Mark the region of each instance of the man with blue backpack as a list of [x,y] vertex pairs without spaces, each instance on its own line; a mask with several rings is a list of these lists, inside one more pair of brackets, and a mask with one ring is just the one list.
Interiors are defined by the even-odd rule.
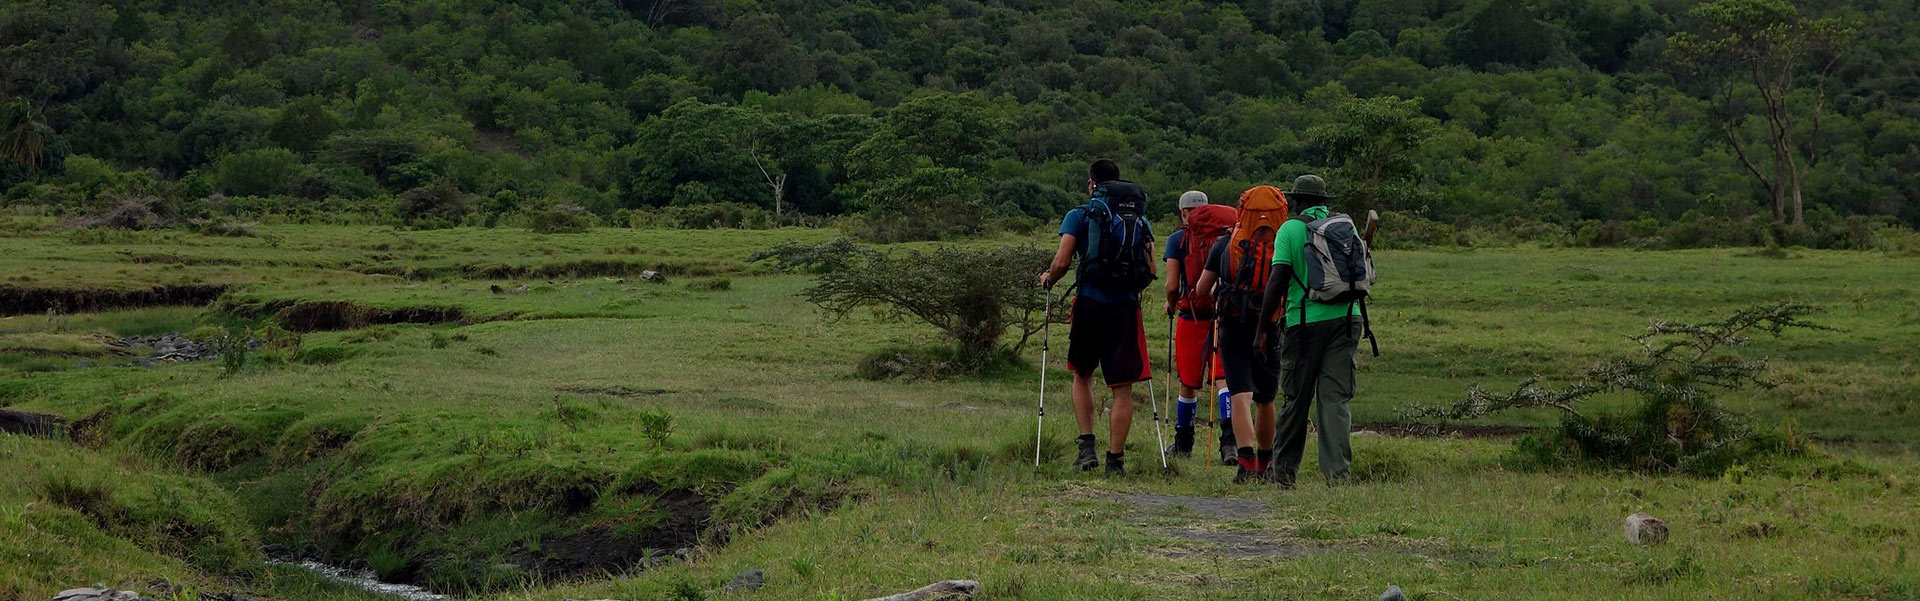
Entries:
[[1060,229],[1060,243],[1049,269],[1040,275],[1039,284],[1050,291],[1078,257],[1079,265],[1074,286],[1077,291],[1070,313],[1068,368],[1073,372],[1072,399],[1080,434],[1075,466],[1085,471],[1100,466],[1093,431],[1095,411],[1091,383],[1093,369],[1099,368],[1113,396],[1105,470],[1108,475],[1125,476],[1124,451],[1133,416],[1131,385],[1152,378],[1140,305],[1140,292],[1155,279],[1153,239],[1145,214],[1146,193],[1139,185],[1120,179],[1120,168],[1110,159],[1098,159],[1089,166],[1089,203],[1066,214]]
[[1303,452],[1310,409],[1318,409],[1312,420],[1318,432],[1318,461],[1329,486],[1345,484],[1352,461],[1350,400],[1354,397],[1357,343],[1362,337],[1373,340],[1364,305],[1375,276],[1367,242],[1347,215],[1333,213],[1324,205],[1331,196],[1322,177],[1302,174],[1285,196],[1297,206],[1306,206],[1278,229],[1273,246],[1272,269],[1261,300],[1262,317],[1255,339],[1255,352],[1264,354],[1276,320],[1285,324],[1279,348],[1280,386],[1285,402],[1278,417],[1274,456],[1266,476],[1282,488],[1293,488]]

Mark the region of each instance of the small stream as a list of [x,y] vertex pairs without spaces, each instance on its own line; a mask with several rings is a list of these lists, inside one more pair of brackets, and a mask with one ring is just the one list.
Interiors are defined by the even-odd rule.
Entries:
[[450,598],[446,595],[438,594],[416,586],[381,582],[371,570],[351,570],[314,561],[273,561],[268,563],[293,566],[321,576],[330,580],[365,590],[412,601],[445,601]]

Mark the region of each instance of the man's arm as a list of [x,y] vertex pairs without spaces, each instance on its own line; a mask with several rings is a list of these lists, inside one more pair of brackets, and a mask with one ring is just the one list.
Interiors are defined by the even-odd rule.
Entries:
[[1262,297],[1259,323],[1256,330],[1255,342],[1257,352],[1265,349],[1265,340],[1285,309],[1287,288],[1293,278],[1292,265],[1285,263],[1278,263],[1272,265]]
[[[1194,290],[1194,307],[1189,307],[1199,314],[1210,314],[1214,303],[1213,290],[1218,280],[1218,275],[1212,269],[1202,270]],[[1203,306],[1206,310],[1202,310]]]
[[1039,282],[1042,287],[1050,290],[1054,283],[1058,282],[1072,264],[1073,256],[1077,243],[1076,236],[1069,234],[1062,234],[1056,253],[1047,271],[1041,274]]
[[1180,284],[1184,281],[1184,276],[1181,272],[1180,259],[1166,259],[1166,272],[1165,293],[1167,310],[1169,314],[1174,312],[1180,298]]

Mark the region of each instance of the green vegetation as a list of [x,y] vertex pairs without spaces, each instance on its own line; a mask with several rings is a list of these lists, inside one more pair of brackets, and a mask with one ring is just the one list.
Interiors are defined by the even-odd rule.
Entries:
[[559,234],[590,226],[769,227],[850,215],[848,230],[875,241],[925,240],[1028,227],[1075,203],[1089,158],[1111,156],[1156,196],[1150,209],[1164,216],[1178,192],[1196,187],[1218,198],[1309,171],[1327,172],[1355,209],[1380,208],[1434,232],[1423,244],[1472,242],[1447,231],[1481,229],[1558,244],[1678,247],[1763,245],[1878,248],[1920,222],[1920,109],[1915,100],[1920,15],[1912,3],[1763,0],[1445,0],[1420,4],[1391,0],[1192,2],[886,2],[639,0],[591,3],[478,1],[332,5],[290,0],[211,4],[57,0],[0,7],[0,49],[10,76],[0,86],[0,200],[15,211],[85,222],[136,201],[152,207],[130,226],[272,222],[508,226]]
[[[1242,0],[1238,2],[676,0],[159,3],[149,0],[45,0],[0,8],[0,408],[64,417],[70,440],[0,435],[0,601],[39,601],[68,586],[172,587],[171,601],[228,591],[269,599],[368,599],[263,556],[266,544],[478,600],[718,599],[733,573],[765,569],[767,599],[860,600],[951,577],[982,580],[986,599],[1370,598],[1392,583],[1423,599],[1915,598],[1914,523],[1919,523],[1920,275],[1920,4],[1886,0]],[[1164,233],[1181,190],[1228,200],[1251,185],[1325,173],[1347,212],[1383,211],[1374,320],[1384,355],[1362,357],[1357,422],[1354,486],[1287,491],[1231,486],[1228,471],[1181,459],[1169,473],[1105,480],[1066,467],[1072,419],[1048,419],[1033,470],[1034,370],[1065,380],[1063,361],[1037,366],[1035,263],[1063,210],[1082,201],[1086,163],[1109,156],[1149,190]],[[1824,329],[1742,342],[1739,357],[1617,359],[1623,335],[1788,302],[1811,306]],[[1405,410],[1509,388],[1508,406],[1554,395],[1533,382],[1576,382],[1580,417],[1543,405],[1447,414],[1454,432],[1524,434],[1518,441],[1411,436]],[[158,362],[122,339],[173,333],[215,347],[219,360]],[[1668,520],[1673,542],[1650,548],[1620,542],[1619,519],[1637,510]],[[1593,386],[1594,365],[1658,374],[1650,386]],[[1768,448],[1736,458],[1692,452],[1728,439]],[[1152,423],[1138,420],[1132,465],[1151,465]],[[1603,449],[1614,426],[1634,431],[1622,460]],[[1726,374],[1770,384],[1699,393]],[[1163,324],[1149,323],[1147,347],[1163,362]]]
[[[802,297],[844,245],[833,230],[700,231],[601,229],[559,236],[465,228],[412,232],[377,227],[260,225],[260,237],[209,238],[174,232],[133,232],[122,247],[94,245],[40,225],[9,230],[10,264],[38,282],[118,288],[211,281],[233,286],[209,309],[156,308],[0,318],[0,340],[52,347],[100,333],[247,331],[264,342],[231,376],[218,362],[77,368],[79,357],[57,357],[0,378],[0,404],[82,420],[80,446],[5,438],[24,458],[58,457],[80,490],[107,481],[113,506],[148,504],[158,481],[197,527],[225,534],[181,545],[134,518],[93,526],[116,546],[63,551],[60,571],[10,582],[29,599],[117,574],[130,586],[154,576],[281,598],[306,598],[250,574],[289,574],[257,565],[252,542],[322,548],[337,564],[363,560],[383,576],[496,599],[657,598],[683,588],[714,597],[733,572],[767,569],[773,598],[863,598],[949,577],[980,578],[995,598],[1066,599],[1175,598],[1272,592],[1353,596],[1395,581],[1417,594],[1497,597],[1536,593],[1571,577],[1593,585],[1548,598],[1658,598],[1731,594],[1897,598],[1918,586],[1901,551],[1915,517],[1914,405],[1920,317],[1913,261],[1880,252],[1500,248],[1382,252],[1379,265],[1395,277],[1374,305],[1384,356],[1365,358],[1356,421],[1389,430],[1405,406],[1456,399],[1469,382],[1493,388],[1578,377],[1655,317],[1699,321],[1788,297],[1825,309],[1817,322],[1835,328],[1753,340],[1741,352],[1768,359],[1777,388],[1727,391],[1717,400],[1763,424],[1790,424],[1815,442],[1807,454],[1737,467],[1716,480],[1593,471],[1512,472],[1509,443],[1359,437],[1355,487],[1281,492],[1229,486],[1230,472],[1183,460],[1174,476],[1105,481],[1065,469],[1071,420],[1048,420],[1044,471],[1021,467],[1032,455],[1033,345],[1018,353],[1025,366],[943,379],[866,379],[876,350],[941,348],[941,329],[857,308],[836,322]],[[395,321],[293,334],[270,307],[372,308]],[[1676,525],[1673,548],[1634,548],[1619,542],[1618,519],[1643,509]],[[0,489],[6,517],[48,511],[42,472]],[[25,566],[54,540],[0,536],[0,566]],[[1556,410],[1524,410],[1472,420],[1469,425],[1553,426]],[[715,275],[651,284],[598,261]],[[1266,508],[1265,517],[1188,507],[1220,498]],[[964,241],[947,251],[992,254],[1016,237]],[[690,557],[643,573],[619,573],[685,546]],[[1152,437],[1144,420],[1133,436],[1136,462],[1151,463]],[[1598,411],[1626,411],[1636,399],[1611,393],[1590,401]],[[940,252],[925,243],[880,248],[893,254]],[[1171,495],[1145,508],[1113,495]],[[768,264],[748,257],[792,239]],[[1149,327],[1149,346],[1160,360],[1162,328]],[[422,308],[459,309],[455,322]]]

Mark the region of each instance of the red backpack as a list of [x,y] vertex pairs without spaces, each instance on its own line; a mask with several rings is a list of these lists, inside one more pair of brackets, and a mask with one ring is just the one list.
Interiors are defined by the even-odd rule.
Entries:
[[1231,206],[1210,204],[1194,208],[1188,215],[1184,228],[1187,232],[1184,240],[1186,251],[1181,267],[1184,280],[1183,297],[1192,293],[1195,289],[1212,247],[1219,238],[1230,235],[1238,220],[1238,210]]

